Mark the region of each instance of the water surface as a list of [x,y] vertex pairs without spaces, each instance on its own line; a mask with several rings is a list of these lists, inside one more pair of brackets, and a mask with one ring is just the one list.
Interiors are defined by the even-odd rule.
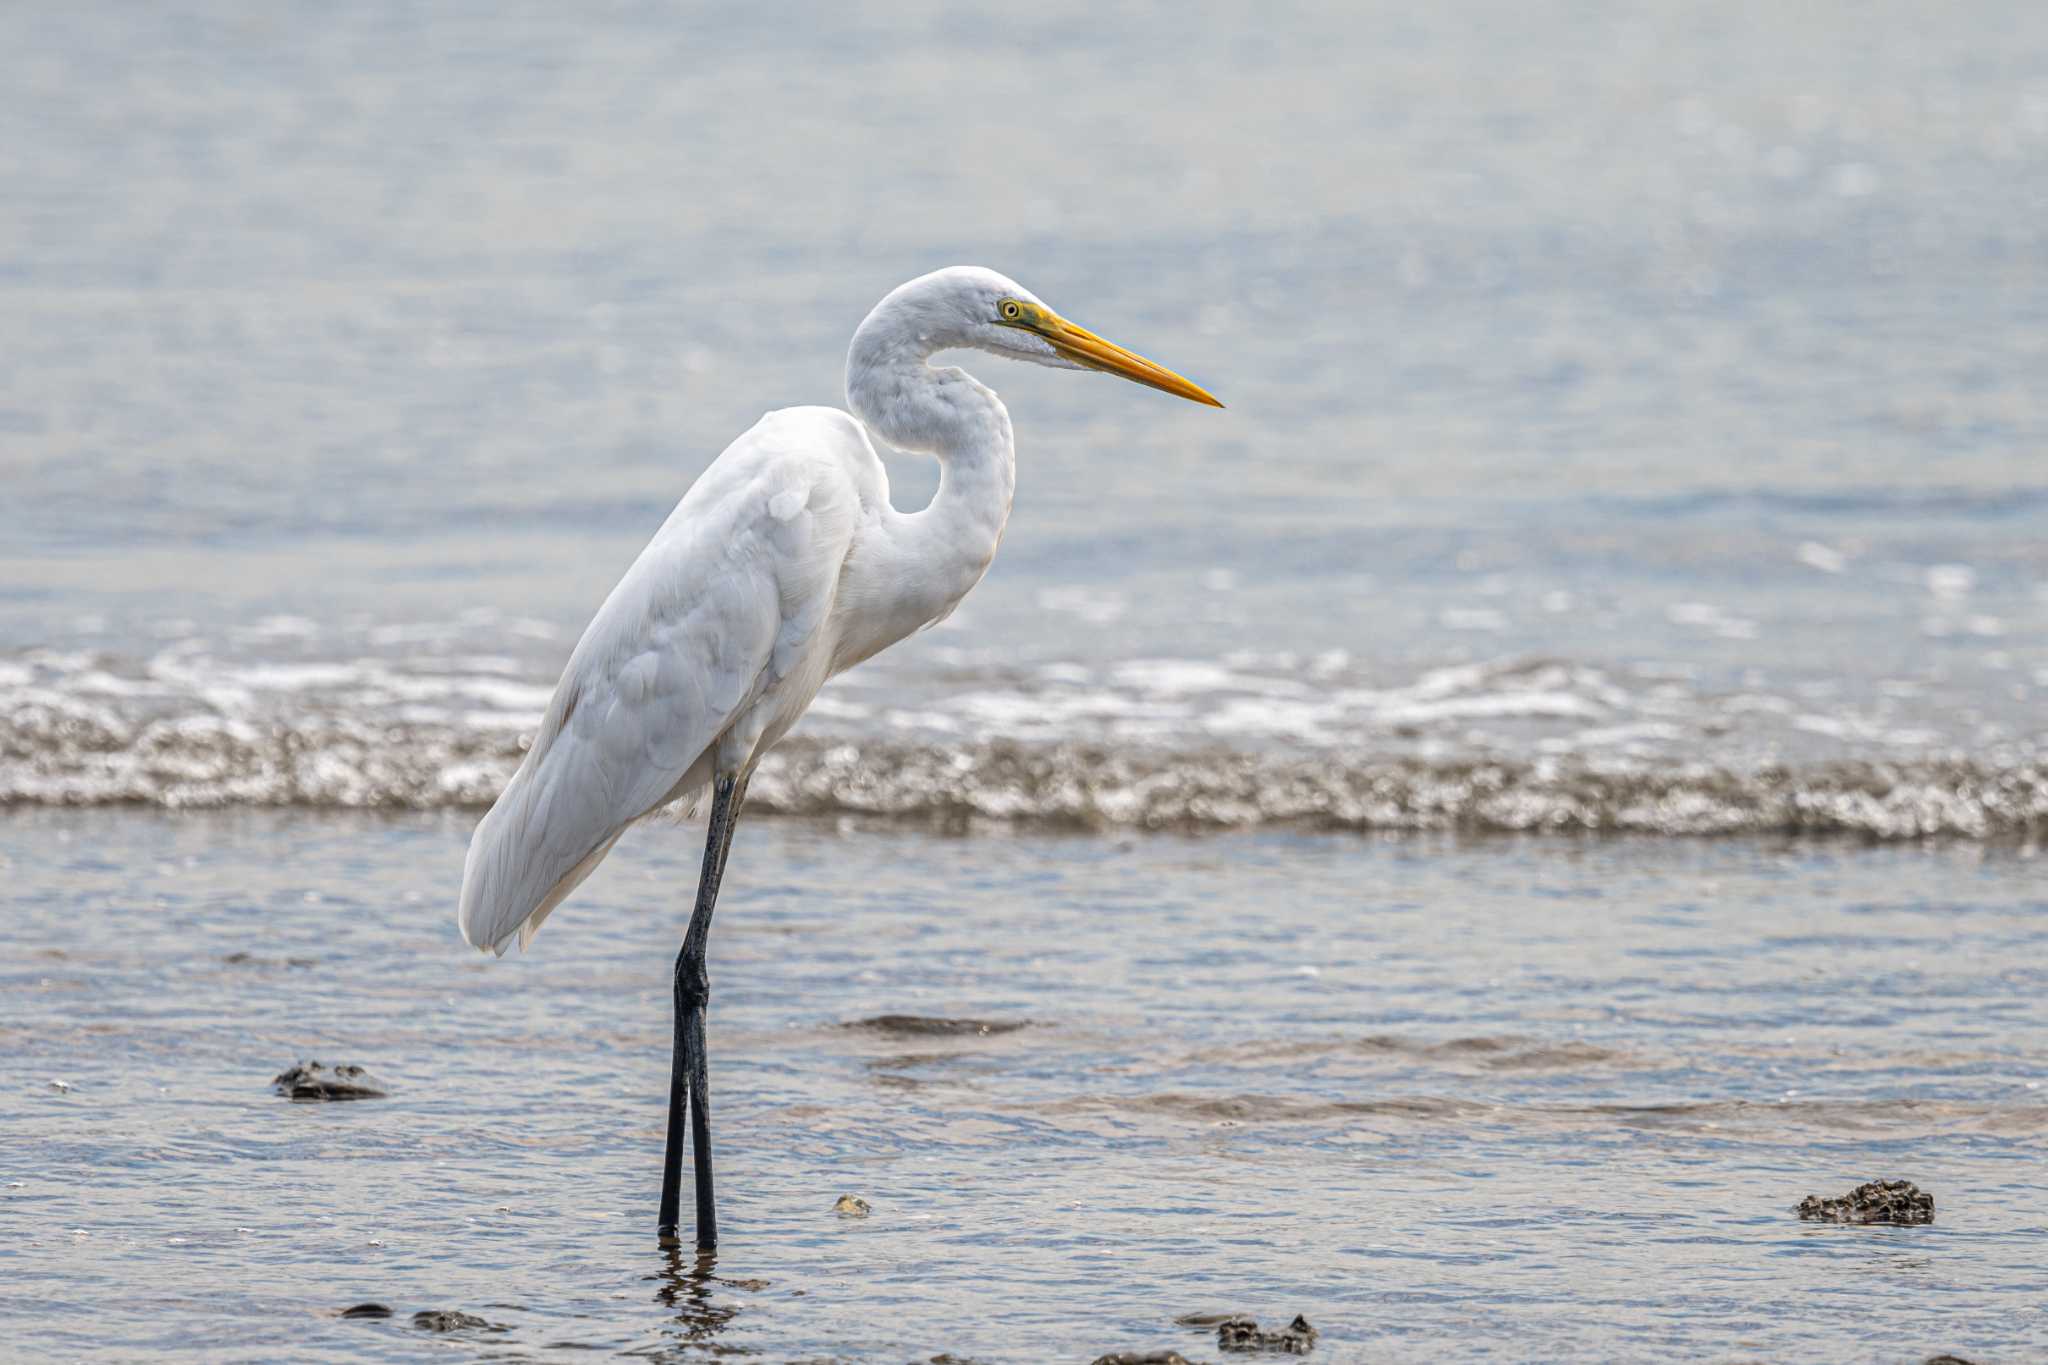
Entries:
[[[1088,1359],[1112,1347],[1214,1352],[1178,1315],[1236,1310],[1320,1327],[1319,1359],[1917,1359],[1941,1349],[2019,1360],[2048,1348],[2041,1246],[2048,1108],[2048,923],[2037,861],[1958,847],[1872,850],[1774,842],[1217,836],[963,838],[765,818],[743,829],[712,942],[712,1073],[725,1245],[709,1278],[665,1260],[652,1235],[669,1039],[668,973],[696,858],[696,830],[650,827],[630,839],[523,957],[494,962],[460,950],[438,896],[465,830],[439,817],[20,812],[0,822],[10,903],[0,1305],[16,1341],[59,1357],[429,1354],[412,1312],[461,1309],[506,1329],[461,1337],[468,1349],[522,1359],[578,1347],[671,1359],[706,1351],[784,1359]],[[1800,1224],[1791,1205],[1875,1177],[1910,1178],[1936,1195],[1933,1227],[1864,1229]],[[365,1064],[392,1088],[387,1100],[298,1106],[268,1093],[269,1078],[302,1057]],[[896,1014],[1024,1027],[937,1034],[867,1022]],[[363,1300],[398,1310],[385,1322],[335,1317]],[[867,1219],[834,1215],[841,1193],[871,1202]]]
[[[0,1334],[12,1352],[76,1358],[750,1353],[761,1358],[1086,1360],[1112,1346],[1211,1351],[1176,1316],[1237,1309],[1323,1328],[1317,1359],[2022,1359],[2042,1355],[2042,841],[2048,834],[2048,7],[1968,4],[1106,7],[1053,0],[1019,8],[355,5],[316,12],[189,3],[12,8],[0,21],[0,1165]],[[466,831],[517,760],[581,625],[697,472],[767,407],[838,400],[845,340],[887,288],[956,260],[985,263],[1217,391],[1223,414],[1104,380],[972,360],[1011,406],[1021,445],[1017,509],[992,574],[951,620],[835,682],[760,778],[713,947],[715,1076],[728,1246],[705,1274],[650,1246],[671,957],[695,863],[694,831],[640,830],[520,961],[484,964],[457,943],[451,915]],[[1791,1204],[1884,1175],[1935,1191],[1931,1229],[1802,1227]],[[355,1106],[290,1106],[267,1078],[308,1057],[369,1065],[393,1094]],[[900,1014],[1025,1026],[921,1036],[850,1024]],[[432,1340],[411,1324],[420,1309],[469,1311],[505,1330]],[[893,462],[903,507],[930,495],[929,463]]]

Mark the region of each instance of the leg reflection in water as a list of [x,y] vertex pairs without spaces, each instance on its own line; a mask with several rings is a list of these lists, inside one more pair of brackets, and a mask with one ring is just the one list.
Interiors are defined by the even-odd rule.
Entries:
[[663,1269],[647,1278],[658,1283],[655,1300],[674,1311],[675,1322],[666,1332],[684,1345],[704,1346],[713,1344],[743,1308],[738,1302],[713,1302],[713,1294],[732,1291],[757,1292],[767,1287],[768,1281],[753,1279],[735,1279],[716,1275],[717,1253],[672,1247],[663,1252]]

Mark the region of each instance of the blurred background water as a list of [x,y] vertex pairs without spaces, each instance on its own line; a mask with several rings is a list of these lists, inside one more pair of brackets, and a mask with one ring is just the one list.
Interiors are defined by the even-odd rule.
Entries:
[[[1136,828],[1160,903],[1103,927],[1101,952],[1303,839],[1343,888],[1316,901],[1326,933],[1361,931],[1389,856],[1440,862],[1429,904],[1494,868],[1516,885],[1471,932],[1519,944],[1531,915],[1598,936],[1574,896],[1544,893],[1557,858],[1662,868],[1645,902],[1685,902],[1705,860],[1785,860],[1784,931],[1850,914],[1807,858],[1913,881],[1914,933],[1936,952],[1991,866],[2014,926],[1984,952],[2035,949],[2048,751],[2048,15],[2025,5],[1102,6],[41,6],[0,14],[0,863],[10,881],[8,1012],[10,1164],[77,1113],[45,1082],[104,1067],[205,1077],[196,1105],[252,1092],[247,1130],[177,1167],[195,1199],[258,1179],[262,1124],[339,1122],[374,1146],[375,1110],[331,1120],[266,1107],[260,1083],[296,1041],[424,1066],[380,1024],[266,1032],[260,1056],[185,1056],[183,1029],[244,1028],[242,986],[217,983],[127,1052],[82,1021],[144,999],[199,926],[262,924],[257,939],[340,932],[328,876],[277,884],[277,850],[333,842],[332,874],[466,982],[449,915],[467,820],[512,766],[580,625],[696,473],[766,407],[838,400],[845,340],[871,303],[901,279],[956,260],[1001,268],[1071,315],[1211,386],[1227,412],[981,358],[1019,428],[1018,505],[995,570],[954,618],[837,682],[755,789],[763,822],[736,884],[792,885],[814,834],[889,885],[1014,859],[955,932],[998,931],[1037,873]],[[645,831],[641,857],[673,859],[656,914],[628,871],[600,873],[539,952],[596,962],[575,917],[638,910],[629,1012],[593,1036],[563,1007],[560,1067],[629,1049],[631,1113],[660,1099],[662,979],[693,835]],[[1664,1328],[1595,1353],[1770,1354],[1724,1320],[1611,1304],[1591,1317],[1502,1273],[1428,1291],[1471,1332]],[[2005,1144],[1941,1170],[2038,1209],[2039,1095],[1970,1073],[1938,1083]],[[1324,1025],[1417,1048],[1510,1034],[1557,1046],[1557,992],[1531,988],[1520,1025],[1388,1015],[1390,981],[1360,979]],[[1895,1058],[1837,1096],[1883,1106],[1931,1084],[1907,1022],[1919,981],[1887,983],[1829,1044]],[[2023,1238],[1965,1261],[1979,1340],[2041,1347]],[[1320,841],[1302,830],[1626,830],[1723,836],[1725,848]],[[1964,978],[1957,1015],[1996,1024],[1990,1071],[2038,1069],[2047,1024],[2035,993],[1990,986],[2011,959]],[[1279,1299],[1391,1331],[1393,1298],[1313,1289],[1331,1243],[1303,1232],[1269,1267]],[[1838,1182],[1935,1157],[1912,1117],[1866,1146],[1830,1117],[1776,1133],[1777,1154],[1847,1142]],[[1748,931],[1701,900],[1702,938],[1655,947],[1634,984],[1682,999]],[[1148,1114],[1187,1165],[1120,1168],[1153,1210],[1184,1180],[1221,1179],[1197,1111]],[[173,1236],[148,1186],[95,1208],[0,1201],[47,1248],[59,1215]],[[1283,1021],[1214,981],[1197,990],[1219,1057],[1287,1036]],[[971,1238],[933,1312],[970,1322],[1012,1284]],[[793,1319],[750,1340],[770,1357],[915,1346]],[[61,1255],[10,1312],[39,1332],[96,1302]],[[185,929],[123,910],[169,894],[170,845],[217,870]],[[156,1118],[109,1090],[121,1120],[68,1157],[69,1199]],[[1557,1103],[1662,1103],[1637,1070],[1572,1069]],[[36,995],[42,951],[119,954],[82,997]],[[948,1009],[1017,1011],[1085,1033],[1091,1006],[964,989]],[[806,998],[803,1028],[906,1002],[915,963],[880,963],[896,995]],[[1082,1105],[1103,1065],[1094,1043],[1034,1061],[1061,1104]],[[219,1253],[272,1311],[311,1312],[314,1284]],[[1132,967],[1118,984],[1138,1020],[1169,1015],[1185,981]],[[1789,1190],[1773,1185],[1756,1233],[1729,1231],[1728,1264],[1767,1265]],[[437,1032],[469,1068],[502,1066],[516,1028]],[[1309,1105],[1317,1072],[1277,1056],[1245,1091]],[[1535,1200],[1563,1157],[1542,1144],[1490,1152]],[[163,1343],[222,1348],[212,1304],[164,1312]],[[1324,1143],[1287,1124],[1261,1139],[1335,1190]],[[1773,840],[1813,831],[1941,847],[1787,853]],[[616,1130],[620,1215],[653,1157],[649,1132]],[[1665,1266],[1654,1228],[1619,1229],[1610,1276]],[[1122,1251],[1133,1285],[1166,1283],[1173,1254],[1136,1231]],[[475,977],[501,1009],[543,1008],[528,971]],[[1153,1306],[1081,1297],[1122,1342]],[[519,1152],[522,1179],[565,1195],[566,1160]],[[1744,1081],[1709,1070],[1690,1092],[1702,1104],[1752,1097]],[[811,1199],[765,1166],[734,1197]],[[1734,1181],[1713,1143],[1686,1128],[1673,1149]],[[921,503],[935,471],[894,461],[899,502]],[[123,1274],[182,1284],[176,1259],[138,1253]],[[1787,1003],[1700,1050],[1804,1019]],[[385,973],[384,940],[321,970]],[[1183,1057],[1129,1061],[1176,1094]],[[444,1118],[458,1136],[494,1112],[463,1099]],[[1450,952],[1411,968],[1451,992]],[[537,1077],[531,1101],[559,1113],[560,1077]],[[1562,1254],[1536,1234],[1501,1265]],[[767,1067],[745,1036],[715,1056]],[[1621,1027],[1620,1050],[1676,1046]],[[770,991],[728,965],[720,990]],[[1248,903],[1287,902],[1290,870]],[[417,811],[361,822],[332,806]],[[47,843],[92,849],[84,872]],[[1369,1103],[1386,1076],[1346,1077]]]

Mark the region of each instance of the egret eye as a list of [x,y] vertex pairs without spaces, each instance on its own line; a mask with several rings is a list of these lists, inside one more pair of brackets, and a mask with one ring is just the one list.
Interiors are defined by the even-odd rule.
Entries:
[[1021,320],[1024,315],[1024,308],[1017,300],[1004,300],[1000,305],[999,311],[1003,320],[1013,322]]

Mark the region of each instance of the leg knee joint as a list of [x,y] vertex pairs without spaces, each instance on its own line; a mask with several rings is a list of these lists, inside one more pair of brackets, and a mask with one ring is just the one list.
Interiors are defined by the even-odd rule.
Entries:
[[706,1004],[710,995],[708,976],[703,961],[678,961],[675,974],[675,993],[678,1001],[684,1008]]

